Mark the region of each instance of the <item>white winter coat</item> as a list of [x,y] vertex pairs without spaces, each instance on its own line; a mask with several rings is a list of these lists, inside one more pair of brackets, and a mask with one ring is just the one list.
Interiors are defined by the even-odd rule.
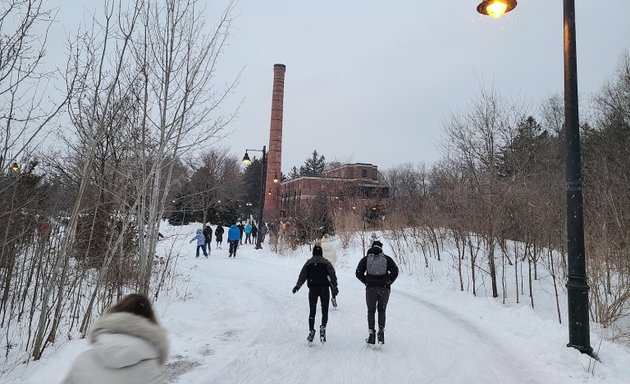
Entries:
[[152,384],[165,383],[160,369],[168,357],[168,345],[166,335],[160,326],[141,316],[125,312],[120,312],[102,315],[92,326],[89,337],[92,347],[78,356],[63,384],[109,384],[114,383],[137,384]]

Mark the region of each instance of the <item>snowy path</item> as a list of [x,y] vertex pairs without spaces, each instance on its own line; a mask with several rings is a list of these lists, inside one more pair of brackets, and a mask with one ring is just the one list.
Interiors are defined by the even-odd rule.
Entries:
[[[369,349],[364,341],[367,331],[364,287],[354,276],[354,270],[363,252],[357,244],[344,250],[333,242],[323,245],[325,255],[336,259],[340,291],[338,308],[329,310],[328,343],[307,347],[308,315],[307,288],[303,287],[296,295],[290,292],[309,253],[306,246],[282,257],[266,249],[256,251],[253,245],[242,246],[236,259],[228,259],[226,246],[221,250],[213,249],[210,259],[194,258],[194,247],[189,241],[197,226],[192,225],[177,227],[166,226],[163,232],[167,237],[158,244],[158,255],[166,255],[170,249],[182,253],[173,267],[172,283],[162,290],[155,304],[159,321],[169,333],[170,355],[164,371],[169,384],[255,384],[338,383],[437,384],[535,384],[625,384],[630,382],[630,352],[624,347],[605,342],[598,349],[604,363],[597,363],[566,345],[567,329],[550,316],[541,317],[527,305],[508,305],[491,298],[472,298],[470,292],[458,292],[450,288],[448,270],[427,270],[412,276],[406,270],[394,284],[389,304],[385,345],[380,349]],[[75,339],[48,347],[45,359],[15,366],[4,382],[11,384],[44,384],[61,382],[76,356],[90,346],[86,339]],[[446,264],[433,266],[450,268]]]
[[[491,336],[452,308],[444,308],[413,294],[398,291],[395,285],[389,304],[385,345],[379,350],[368,349],[364,341],[367,332],[363,286],[356,280],[352,267],[338,271],[340,284],[339,309],[330,309],[327,345],[314,344],[310,349],[306,344],[308,308],[305,285],[295,296],[291,291],[304,260],[285,260],[262,256],[251,246],[242,246],[236,259],[228,259],[225,250],[214,250],[210,259],[183,258],[178,269],[190,273],[182,287],[199,306],[196,311],[177,309],[187,303],[173,303],[160,315],[171,336],[173,358],[194,367],[194,375],[183,374],[174,379],[179,383],[386,383],[545,383],[545,375],[514,354],[515,346],[503,347],[496,336]],[[208,329],[200,334],[191,330]],[[184,319],[177,313],[188,313]]]

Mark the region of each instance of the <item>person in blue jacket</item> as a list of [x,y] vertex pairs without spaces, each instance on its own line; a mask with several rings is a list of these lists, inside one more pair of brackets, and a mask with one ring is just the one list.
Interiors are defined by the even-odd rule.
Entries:
[[197,241],[196,256],[198,259],[199,255],[200,248],[207,259],[208,255],[206,251],[206,237],[204,234],[202,229],[197,229],[195,237],[193,237],[190,241],[190,242]]
[[245,242],[247,244],[251,244],[251,241],[252,225],[249,223],[248,222],[244,229],[245,237],[246,235]]
[[239,243],[241,236],[241,231],[237,225],[236,224],[232,224],[229,229],[228,232],[229,253],[229,257],[236,257],[236,254]]

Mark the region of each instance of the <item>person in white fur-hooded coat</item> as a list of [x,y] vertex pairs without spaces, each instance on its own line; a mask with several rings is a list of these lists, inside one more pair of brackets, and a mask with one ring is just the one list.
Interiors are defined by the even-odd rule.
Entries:
[[125,297],[97,320],[90,329],[89,340],[92,345],[90,349],[80,354],[74,362],[63,384],[103,384],[107,383],[146,384],[161,384],[165,382],[162,372],[162,368],[168,356],[168,344],[166,334],[162,328],[157,322],[149,300],[145,296],[138,294],[132,294]]

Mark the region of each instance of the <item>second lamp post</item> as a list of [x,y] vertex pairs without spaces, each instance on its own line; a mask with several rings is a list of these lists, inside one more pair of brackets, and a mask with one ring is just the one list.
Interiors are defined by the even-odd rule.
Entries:
[[[260,181],[259,199],[258,226],[259,232],[264,224],[263,217],[265,196],[264,196],[266,185],[267,159],[266,146],[263,146],[262,150],[252,149],[246,149],[245,155],[242,160],[245,165],[251,164],[251,160],[248,154],[248,151],[262,152],[261,170]],[[262,237],[257,235],[255,249],[262,249],[261,241]]]

